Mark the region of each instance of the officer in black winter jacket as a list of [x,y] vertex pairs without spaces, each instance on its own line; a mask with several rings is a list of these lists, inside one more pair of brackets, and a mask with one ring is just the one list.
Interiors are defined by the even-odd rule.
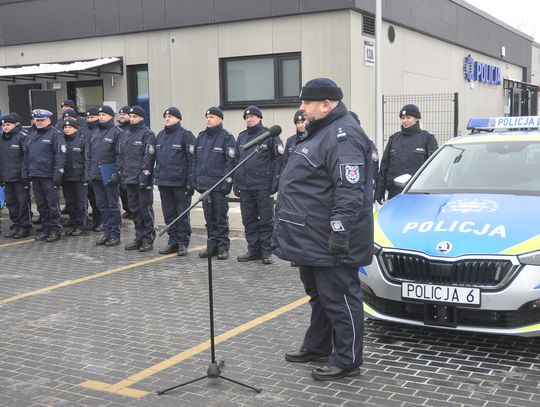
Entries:
[[64,233],[69,236],[79,236],[83,234],[86,228],[87,212],[87,185],[86,164],[88,157],[88,147],[85,138],[79,130],[77,120],[70,118],[63,122],[63,131],[67,150],[62,181],[62,186],[67,212],[72,226]]
[[293,117],[293,121],[295,125],[296,129],[296,133],[288,138],[285,145],[285,151],[283,155],[281,170],[282,172],[288,160],[294,149],[300,140],[304,139],[307,135],[305,132],[305,119],[302,112],[298,110]]
[[358,375],[362,359],[363,335],[363,306],[358,267],[371,263],[373,246],[372,185],[373,164],[371,143],[363,130],[348,112],[341,100],[343,96],[341,89],[328,78],[317,78],[306,83],[299,96],[302,101],[300,109],[307,121],[307,137],[298,143],[282,173],[276,205],[276,222],[273,237],[274,253],[280,258],[298,264],[301,278],[312,308],[311,319],[300,350],[286,353],[286,361],[301,363],[316,360],[328,360],[329,364],[311,371],[314,380],[331,380]]
[[[129,132],[130,122],[130,113],[131,107],[127,105],[118,110],[119,118],[117,123],[117,127],[122,131],[122,136],[121,140],[122,145]],[[122,218],[131,219],[131,215],[128,203],[127,190],[123,184],[119,184],[119,191],[122,208],[124,212],[122,214]]]
[[130,108],[130,126],[122,144],[122,154],[121,183],[126,187],[130,212],[135,228],[135,238],[125,246],[125,250],[137,250],[144,252],[152,250],[155,237],[153,202],[153,177],[155,158],[156,137],[152,130],[146,127],[144,122],[145,112],[141,106],[135,105]]
[[[236,158],[235,139],[223,126],[223,112],[217,107],[210,107],[205,114],[207,125],[206,129],[199,133],[195,144],[192,168],[192,184],[199,193],[203,193],[213,186],[235,166]],[[230,245],[228,215],[229,206],[227,195],[231,192],[233,179],[229,177],[213,190],[210,196],[210,202],[203,200],[203,209],[207,227],[208,241],[207,249],[199,253],[199,257],[204,258],[217,255],[218,260],[228,259]]]
[[64,136],[51,123],[52,112],[45,110],[37,109],[32,112],[35,122],[36,130],[27,136],[25,161],[26,173],[32,181],[32,187],[37,208],[41,218],[43,229],[34,240],[52,242],[60,240],[61,236],[61,231],[59,203],[59,189],[61,184],[66,151]]
[[67,99],[61,102],[61,111],[60,116],[55,126],[61,133],[63,130],[63,122],[66,118],[68,116],[76,120],[78,127],[79,131],[84,132],[86,129],[86,120],[79,116],[77,108],[75,102],[69,99]]
[[[271,264],[271,239],[273,228],[273,200],[272,196],[277,190],[281,168],[283,154],[285,150],[282,142],[278,135],[267,139],[259,145],[260,150],[235,172],[235,194],[240,195],[240,203],[242,220],[248,245],[247,252],[236,259],[240,262],[262,259],[263,264]],[[250,154],[255,147],[250,148],[244,151],[243,146],[268,130],[262,123],[262,113],[257,106],[250,106],[245,109],[243,116],[247,125],[247,129],[239,134],[237,141],[237,154],[240,161]]]
[[[156,164],[154,172],[155,183],[159,189],[163,214],[165,223],[169,224],[190,206],[193,193],[193,188],[190,177],[194,155],[196,139],[190,130],[185,129],[181,124],[182,116],[180,110],[175,107],[169,107],[163,114],[165,127],[157,136],[156,153]],[[190,217],[188,213],[168,230],[169,237],[167,246],[159,250],[159,254],[168,254],[176,252],[180,256],[187,256],[191,233]]]
[[12,227],[5,237],[19,239],[29,236],[31,228],[31,220],[29,182],[24,165],[24,161],[26,134],[18,123],[17,118],[11,113],[2,117],[2,136],[0,140],[0,185],[4,186],[5,203],[8,209]]
[[[87,182],[87,191],[88,201],[92,209],[92,223],[87,222],[86,230],[93,230],[97,232],[103,232],[103,227],[100,216],[95,197],[95,194],[91,182]],[[87,143],[87,148],[89,151],[89,144],[91,139],[92,139],[99,129],[99,109],[96,107],[91,107],[87,109],[85,116],[86,118],[86,125],[87,129],[83,133],[85,139]]]
[[102,237],[96,241],[96,245],[109,247],[121,244],[120,236],[121,218],[119,206],[119,196],[118,185],[120,181],[121,155],[121,131],[115,125],[114,121],[115,111],[109,106],[101,106],[99,110],[99,130],[89,139],[89,158],[87,162],[87,176],[93,188],[100,216],[103,223],[104,233]]
[[388,200],[401,192],[402,188],[398,187],[393,181],[396,177],[405,174],[413,175],[438,147],[438,145],[434,135],[420,128],[420,122],[421,114],[418,107],[412,104],[406,104],[400,111],[399,116],[401,119],[401,130],[390,137],[384,151],[376,184],[375,195],[374,199],[381,204],[384,202],[386,191],[388,191]]

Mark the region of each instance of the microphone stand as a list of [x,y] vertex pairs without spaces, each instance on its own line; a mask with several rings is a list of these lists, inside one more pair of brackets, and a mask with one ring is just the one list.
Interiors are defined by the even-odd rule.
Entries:
[[179,384],[157,392],[157,395],[162,395],[170,391],[178,388],[207,378],[212,379],[220,378],[245,387],[253,390],[259,394],[262,390],[261,388],[252,386],[222,375],[221,370],[225,361],[216,362],[215,349],[214,315],[213,292],[212,263],[213,244],[210,239],[209,233],[211,228],[212,210],[212,204],[210,194],[215,189],[226,179],[230,176],[248,160],[253,156],[258,153],[261,147],[258,144],[250,154],[249,154],[209,189],[199,196],[198,200],[176,218],[159,233],[160,237],[167,231],[192,209],[201,202],[206,201],[208,209],[207,212],[209,215],[207,221],[207,251],[208,255],[207,259],[208,275],[209,309],[211,362],[205,375]]

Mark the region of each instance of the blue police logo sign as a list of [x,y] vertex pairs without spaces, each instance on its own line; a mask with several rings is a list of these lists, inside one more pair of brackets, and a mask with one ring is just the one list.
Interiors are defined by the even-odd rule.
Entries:
[[475,79],[474,78],[474,61],[471,55],[469,53],[464,59],[464,64],[463,68],[464,74],[464,78],[469,82],[470,82]]

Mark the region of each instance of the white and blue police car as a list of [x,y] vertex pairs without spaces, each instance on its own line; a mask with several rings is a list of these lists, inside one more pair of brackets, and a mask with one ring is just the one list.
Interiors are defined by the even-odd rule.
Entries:
[[368,317],[391,322],[438,327],[465,331],[525,336],[540,336],[540,116],[471,119],[469,123],[470,135],[455,138],[442,145],[413,176],[405,175],[395,181],[406,185],[402,193],[390,200],[375,213],[375,255],[371,265],[359,269],[364,295],[364,309]]

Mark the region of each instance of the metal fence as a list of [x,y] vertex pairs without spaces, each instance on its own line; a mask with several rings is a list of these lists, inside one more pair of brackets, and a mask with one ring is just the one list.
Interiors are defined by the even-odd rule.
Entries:
[[414,104],[418,106],[422,116],[421,123],[421,127],[434,135],[440,145],[453,137],[457,137],[458,119],[458,93],[438,93],[434,94],[405,94],[383,95],[383,123],[384,143],[385,147],[390,136],[401,129],[401,124],[399,116],[400,109],[407,104]]

